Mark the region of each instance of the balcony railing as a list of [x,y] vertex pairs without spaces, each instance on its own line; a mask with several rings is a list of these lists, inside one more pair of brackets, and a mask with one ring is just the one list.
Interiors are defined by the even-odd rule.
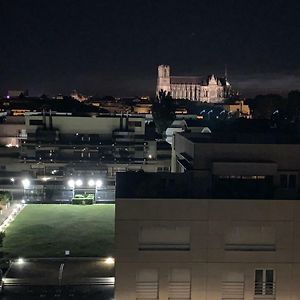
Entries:
[[255,296],[262,296],[265,298],[272,299],[274,298],[276,293],[276,289],[275,282],[255,282],[255,292],[254,290]]

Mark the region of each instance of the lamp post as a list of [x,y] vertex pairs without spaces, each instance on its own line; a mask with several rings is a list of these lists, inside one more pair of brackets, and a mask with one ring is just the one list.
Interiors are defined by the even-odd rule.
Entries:
[[24,194],[24,198],[26,198],[26,190],[30,188],[31,183],[29,179],[27,178],[26,178],[22,180],[23,190]]
[[95,190],[95,199],[97,194],[97,189],[102,187],[103,183],[102,180],[98,179],[97,181],[96,179]]
[[97,199],[97,188],[100,188],[103,184],[102,180],[99,179],[95,181],[94,179],[90,179],[88,182],[88,186],[90,187],[94,187],[95,199],[95,203]]
[[68,181],[68,185],[72,190],[72,200],[74,198],[74,194],[75,182],[73,179],[71,179]]

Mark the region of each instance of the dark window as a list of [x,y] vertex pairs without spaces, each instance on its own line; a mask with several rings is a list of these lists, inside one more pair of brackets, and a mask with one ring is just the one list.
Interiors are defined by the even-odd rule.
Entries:
[[128,124],[128,126],[133,127],[141,127],[142,126],[142,122],[140,121],[129,121]]
[[43,120],[30,120],[29,123],[31,125],[43,125]]
[[297,179],[296,175],[290,175],[289,178],[289,188],[296,188],[296,177]]
[[274,293],[274,270],[268,269],[260,269],[255,271],[255,295],[273,295]]
[[287,184],[288,178],[286,174],[281,174],[280,177],[280,187],[285,188],[287,188]]

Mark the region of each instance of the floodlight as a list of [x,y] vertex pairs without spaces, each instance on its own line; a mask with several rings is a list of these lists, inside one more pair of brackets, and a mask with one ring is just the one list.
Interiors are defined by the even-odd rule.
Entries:
[[71,178],[68,182],[68,186],[71,188],[74,188],[75,184],[75,181],[72,179]]
[[21,265],[24,264],[25,260],[22,258],[18,258],[17,263]]
[[75,185],[79,187],[82,186],[83,183],[81,179],[77,179],[75,183],[77,184]]
[[105,259],[105,263],[109,265],[111,265],[115,263],[115,259],[113,257],[109,257]]
[[96,187],[101,187],[103,184],[102,179],[101,181],[100,179],[96,181]]
[[22,180],[22,184],[24,188],[24,189],[28,189],[30,187],[30,183],[31,184],[29,179],[26,178]]
[[88,182],[88,186],[91,187],[95,186],[95,181],[92,179],[91,178]]

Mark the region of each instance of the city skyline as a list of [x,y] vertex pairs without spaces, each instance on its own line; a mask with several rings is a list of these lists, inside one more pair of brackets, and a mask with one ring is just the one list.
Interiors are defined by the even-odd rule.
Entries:
[[212,74],[223,75],[227,64],[228,76],[233,86],[246,96],[268,93],[277,93],[284,94],[300,86],[299,38],[297,32],[299,20],[295,1],[289,1],[289,5],[280,0],[271,5],[254,0],[249,3],[211,1],[207,3],[196,1],[189,1],[183,5],[167,1],[156,3],[152,1],[127,1],[123,3],[116,1],[112,3],[93,1],[85,2],[53,1],[42,4],[37,0],[23,1],[4,1],[0,5],[0,31],[2,38],[0,50],[0,95],[12,89],[28,89],[33,95],[44,94],[70,93],[74,89],[89,95],[112,95],[116,96],[137,95],[154,95],[156,82],[156,69],[159,64],[170,64],[176,73],[186,75],[204,75]]

